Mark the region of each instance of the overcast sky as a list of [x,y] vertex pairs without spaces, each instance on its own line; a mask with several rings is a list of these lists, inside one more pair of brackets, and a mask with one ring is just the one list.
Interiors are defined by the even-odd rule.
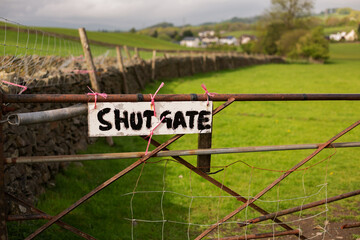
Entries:
[[[126,31],[133,27],[139,29],[147,27],[160,22],[170,22],[176,25],[190,24],[194,25],[206,22],[216,22],[229,19],[233,17],[250,17],[262,14],[270,5],[270,0],[56,0],[0,0],[0,17],[6,18],[24,25],[35,26],[45,26],[75,28],[84,27],[90,30],[108,29],[109,30],[122,30]],[[315,7],[314,12],[317,13],[327,8],[342,7],[351,7],[360,11],[360,0],[315,0]]]

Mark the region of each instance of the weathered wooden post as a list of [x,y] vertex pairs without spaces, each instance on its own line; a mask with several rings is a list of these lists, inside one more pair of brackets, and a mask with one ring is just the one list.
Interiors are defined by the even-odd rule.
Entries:
[[206,52],[203,53],[203,57],[202,68],[203,72],[206,72],[206,65],[207,57]]
[[118,45],[116,48],[117,57],[117,61],[118,65],[123,77],[123,91],[125,94],[129,93],[128,86],[128,82],[126,72],[127,74],[127,72],[124,66],[123,59],[120,47]]
[[151,77],[153,81],[155,80],[156,68],[155,69],[156,65],[156,50],[153,50],[152,63],[152,73]]
[[[4,167],[5,163],[5,160],[3,152],[3,140],[4,140],[2,128],[2,124],[0,124],[0,239],[3,240],[7,240],[8,238],[6,223],[7,203],[5,199],[5,186],[4,177],[5,171]],[[0,119],[2,119],[2,94],[0,90]]]
[[194,58],[194,54],[192,50],[190,53],[191,65],[192,76],[194,74],[195,74]]
[[137,60],[138,59],[140,58],[138,49],[136,46],[134,49],[135,54],[134,52],[134,55]]
[[[93,60],[90,47],[86,33],[85,28],[79,28],[79,33],[81,42],[83,49],[86,62],[88,67],[91,84],[91,86],[94,92],[98,92],[98,94],[101,90],[98,84],[96,73],[96,68],[94,63]],[[112,137],[107,137],[106,139],[107,143],[111,146],[115,145],[114,144]]]
[[216,61],[217,57],[215,51],[212,56],[214,64],[214,70],[217,71],[217,65]]
[[130,62],[132,62],[132,58],[130,53],[126,45],[124,45],[123,48]]
[[165,54],[163,54],[165,59],[168,60],[169,57],[168,56],[166,52],[163,53]]
[[234,65],[232,53],[233,52],[229,51],[228,52],[229,61],[230,69],[234,69]]
[[141,79],[140,74],[139,74],[137,69],[133,61],[129,51],[126,45],[123,46],[125,53],[126,53],[129,60],[131,64],[132,65],[133,65],[136,77],[136,80],[140,88],[143,89],[144,87],[141,81]]
[[88,67],[91,84],[92,89],[96,92],[100,92],[100,89],[97,80],[96,73],[96,69],[93,60],[91,52],[90,47],[86,33],[85,28],[79,28],[79,33],[81,42],[83,49],[86,62]]

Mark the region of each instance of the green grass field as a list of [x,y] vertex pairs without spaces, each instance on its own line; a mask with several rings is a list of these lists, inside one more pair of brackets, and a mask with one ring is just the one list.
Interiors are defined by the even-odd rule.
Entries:
[[[7,29],[1,28],[0,29],[0,55],[13,55],[17,56],[38,55],[42,56],[46,55],[69,56],[78,56],[83,54],[83,51],[80,42],[66,39],[60,36],[56,37],[50,35],[47,33],[53,33],[75,37],[79,36],[78,29],[52,28],[35,28],[39,30],[36,34],[27,32],[28,29],[24,27],[20,26],[20,30],[25,29],[26,31],[18,31],[18,26],[11,24],[7,24]],[[113,44],[126,45],[132,47],[167,50],[182,50],[187,49],[179,45],[144,35],[128,33],[102,32],[87,31],[88,39]],[[102,56],[100,55],[109,54],[106,56],[116,56],[115,49],[94,44],[91,44],[91,49],[94,56]],[[141,57],[148,59],[152,57],[152,52],[139,51]],[[0,26],[1,27],[5,24],[0,21]],[[135,54],[132,50],[130,54]]]
[[[99,239],[161,239],[162,234],[166,239],[192,239],[207,225],[214,223],[241,205],[239,202],[179,164],[167,159],[156,158],[129,173],[62,219]],[[236,102],[214,117],[213,134],[213,148],[290,144],[323,143],[359,119],[360,104],[354,101],[325,102]],[[165,94],[204,93],[200,85],[204,83],[210,92],[225,93],[360,93],[360,44],[332,44],[331,49],[331,60],[326,64],[275,64],[247,67],[239,69],[195,75],[166,81],[165,85],[159,92]],[[360,182],[359,167],[360,149],[333,149],[325,150],[306,165],[307,170],[295,172],[256,203],[270,212],[311,202],[358,189]],[[224,170],[211,176],[246,197],[253,196],[282,174],[271,170],[287,170],[310,154],[313,150],[217,155],[212,155],[212,171]],[[84,167],[72,165],[63,173],[56,176],[56,186],[47,190],[46,194],[41,196],[37,207],[51,214],[56,214],[68,207],[85,194],[132,163],[135,159],[122,160],[84,162]],[[110,148],[102,138],[83,153],[95,153],[145,151],[147,143],[138,137],[120,137],[114,139],[116,145]],[[28,222],[8,224],[10,239],[21,239],[45,222],[29,221]],[[351,218],[360,222],[360,213],[358,208],[359,196],[338,203],[337,207],[331,207],[326,219],[331,221],[337,219],[334,212],[340,207],[356,213]],[[40,235],[37,239],[77,239],[73,234],[54,226]],[[197,135],[186,135],[171,146],[170,149],[197,149]],[[226,224],[213,233],[212,237],[232,235],[236,224]],[[239,221],[260,215],[249,208],[236,215],[231,221]],[[336,142],[358,141],[360,128],[356,128]],[[308,217],[326,210],[324,205],[318,209],[302,212],[303,216]],[[143,93],[153,93],[161,82],[147,85]],[[316,218],[321,227],[327,215],[323,214]],[[153,136],[161,143],[171,136]],[[196,165],[196,156],[184,158]],[[253,227],[248,227],[247,234],[251,233]],[[334,154],[330,159],[320,162]],[[131,194],[134,190],[141,193]],[[138,219],[132,222],[127,219]],[[215,103],[216,107],[222,103]]]

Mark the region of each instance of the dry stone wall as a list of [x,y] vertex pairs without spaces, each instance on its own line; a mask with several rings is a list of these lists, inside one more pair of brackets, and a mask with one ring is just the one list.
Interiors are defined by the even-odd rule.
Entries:
[[[71,119],[44,124],[21,126],[14,126],[7,124],[3,124],[4,142],[4,156],[14,158],[23,156],[63,155],[74,154],[84,149],[96,140],[87,136],[87,120],[85,115]],[[206,57],[200,56],[192,57],[188,56],[182,57],[160,58],[156,60],[156,70],[155,75],[157,79],[168,79],[187,76],[197,73],[236,68],[258,64],[275,63],[284,63],[283,59],[278,57],[256,56],[214,56],[210,55]],[[67,164],[63,163],[35,163],[33,164],[10,164],[5,167],[5,177],[6,191],[30,202],[36,202],[38,196],[45,191],[46,186],[54,186],[54,175],[66,168]],[[42,93],[61,94],[71,93],[80,94],[88,92],[87,86],[91,85],[87,75],[71,75],[67,74],[52,76],[48,73],[45,78],[40,79],[23,94],[38,94]],[[127,66],[128,87],[131,93],[137,93],[142,90],[138,80],[140,79],[142,87],[151,81],[151,61],[138,60],[136,65]],[[102,68],[99,84],[102,91],[110,94],[123,92],[123,78],[117,67],[114,59],[113,64]],[[66,107],[70,104],[30,104],[12,104],[11,108],[16,108],[18,112],[34,112]],[[10,212],[21,212],[22,208],[11,204]],[[39,85],[39,81],[44,82]]]

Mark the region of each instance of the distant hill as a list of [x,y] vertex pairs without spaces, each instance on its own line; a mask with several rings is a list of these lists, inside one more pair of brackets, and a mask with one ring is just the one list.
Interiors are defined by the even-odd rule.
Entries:
[[166,22],[163,22],[156,24],[149,27],[146,28],[163,28],[170,27],[174,27],[174,24]]
[[260,16],[253,16],[255,17],[250,17],[244,18],[234,17],[228,20],[222,21],[226,23],[226,22],[235,23],[239,22],[242,23],[246,23],[251,24],[257,22],[260,18]]

